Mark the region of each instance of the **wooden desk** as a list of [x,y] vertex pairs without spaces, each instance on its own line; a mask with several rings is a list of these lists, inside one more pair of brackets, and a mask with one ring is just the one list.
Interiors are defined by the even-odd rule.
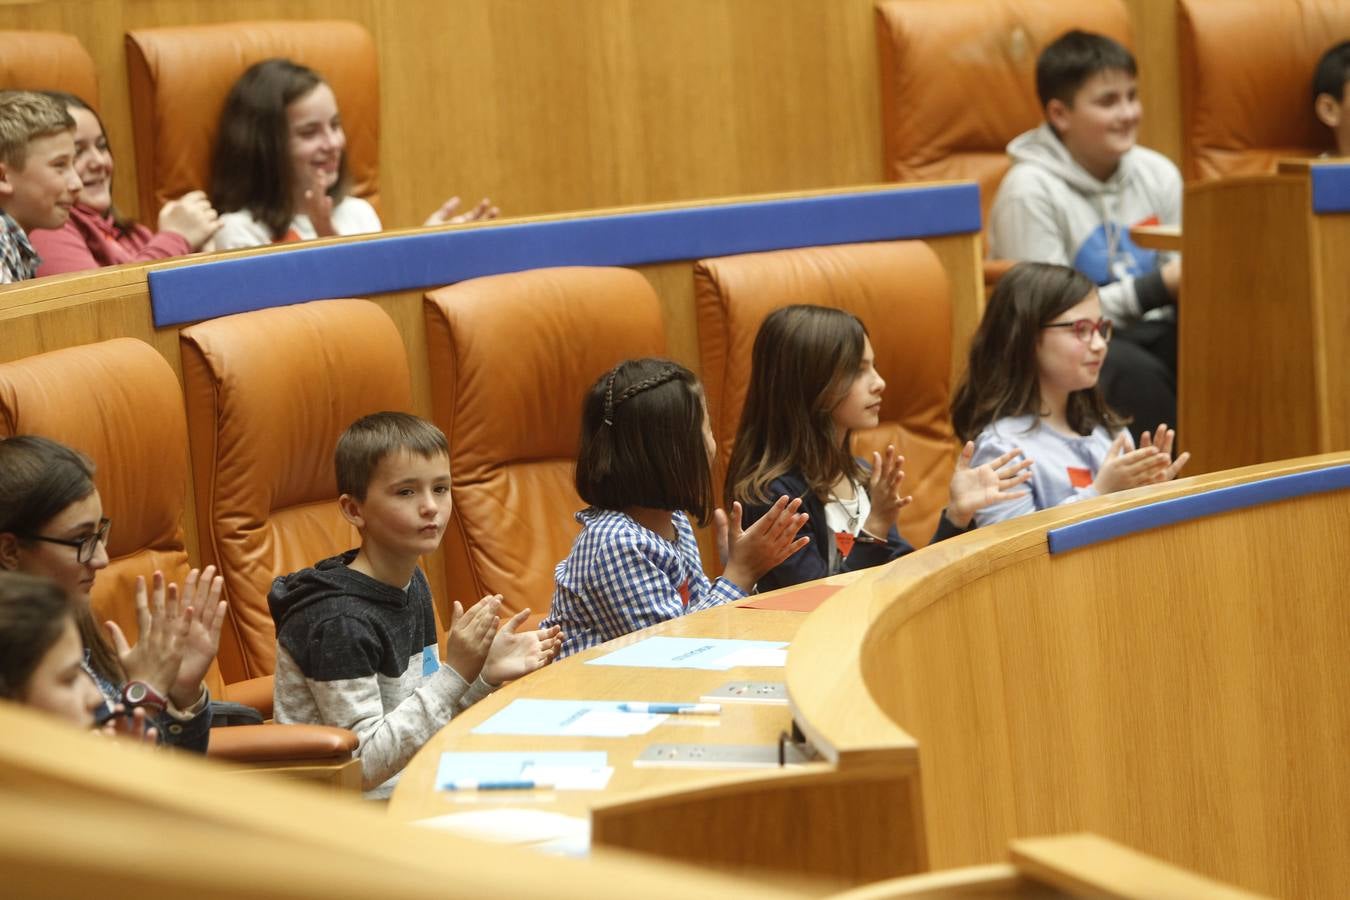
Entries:
[[1160,225],[1140,225],[1130,228],[1130,236],[1134,243],[1141,247],[1161,251],[1178,252],[1182,251],[1182,232],[1180,226]]
[[788,688],[796,718],[816,747],[843,772],[920,749],[927,847],[933,869],[1000,861],[1010,839],[1083,829],[1236,886],[1277,896],[1340,897],[1350,879],[1350,663],[1350,606],[1344,600],[1350,565],[1343,543],[1350,528],[1350,452],[1265,465],[1124,492],[1016,519],[924,549],[841,592],[799,628],[788,661]]
[[[586,661],[655,634],[790,641],[807,617],[804,613],[748,609],[730,606],[690,614],[563,660],[484,699],[451,722],[416,755],[403,774],[391,800],[390,815],[399,820],[413,820],[489,806],[522,806],[592,818],[592,843],[641,850],[728,870],[768,869],[820,878],[823,884],[859,883],[926,869],[913,755],[902,766],[876,771],[843,773],[824,761],[786,769],[719,770],[715,769],[635,768],[632,761],[653,743],[776,744],[779,734],[792,728],[790,710],[784,705],[725,704],[719,717],[673,717],[647,734],[628,738],[542,737],[473,734],[471,730],[518,698],[558,699],[690,701],[732,680],[783,681],[784,669],[745,668],[722,671],[587,666]],[[605,751],[616,772],[605,791],[552,791],[510,796],[458,794],[434,790],[434,778],[441,752],[526,750]],[[868,575],[843,575],[827,581],[846,584]]]

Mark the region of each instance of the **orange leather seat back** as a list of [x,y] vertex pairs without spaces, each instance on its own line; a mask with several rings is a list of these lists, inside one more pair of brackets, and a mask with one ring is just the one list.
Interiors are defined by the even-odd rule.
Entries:
[[97,77],[93,60],[76,36],[59,32],[2,30],[0,34],[0,88],[36,91],[41,90],[58,90],[76,95],[95,108],[99,105]]
[[487,593],[502,593],[510,610],[529,608],[536,617],[548,614],[555,565],[567,555],[579,530],[573,514],[584,506],[573,486],[584,394],[599,377],[623,359],[665,355],[665,343],[660,304],[649,282],[635,271],[611,268],[556,268],[479,278],[429,292],[425,304],[434,416],[450,440],[454,515],[445,543],[449,598],[468,606]]
[[1330,131],[1315,118],[1311,83],[1317,62],[1328,48],[1350,37],[1350,7],[1340,0],[1178,0],[1183,135],[1183,173],[1187,180],[1273,172],[1280,158],[1314,156],[1335,146]]
[[[149,580],[157,569],[173,582],[181,583],[190,569],[182,530],[188,467],[187,434],[179,385],[171,366],[153,348],[138,339],[123,338],[64,349],[0,365],[0,435],[35,434],[57,440],[85,454],[96,466],[95,480],[105,514],[112,522],[108,543],[109,567],[98,573],[90,599],[97,622],[116,621],[131,641],[136,639],[135,580],[139,574]],[[219,668],[213,663],[205,681],[216,698],[223,694]]]
[[370,34],[359,24],[343,21],[256,21],[135,30],[126,35],[128,78],[134,132],[141,221],[154,221],[160,207],[167,201],[195,189],[209,189],[211,156],[223,104],[232,86],[248,67],[267,58],[285,57],[316,70],[332,88],[338,101],[347,142],[347,155],[353,194],[378,205],[379,80],[376,53]]
[[[843,309],[856,315],[868,329],[879,372],[886,381],[880,428],[898,436],[898,450],[906,457],[904,490],[916,499],[900,513],[900,532],[916,547],[928,543],[945,503],[957,449],[949,417],[951,314],[950,283],[936,254],[923,242],[909,241],[808,248],[703,260],[694,268],[702,375],[718,447],[716,482],[719,498],[750,378],[753,343],[762,321],[774,310],[792,304],[813,304]],[[877,440],[858,435],[869,449]],[[855,441],[854,452],[864,449]]]
[[1042,48],[1074,27],[1107,35],[1130,46],[1130,28],[1126,8],[1120,0],[1096,0],[1090,3],[1067,3],[1062,0],[885,0],[876,4],[875,19],[881,85],[885,179],[898,181],[973,180],[980,185],[982,212],[985,220],[1000,182],[1010,166],[1005,145],[1019,134],[1041,124],[1044,115],[1035,90],[1035,62]]
[[411,410],[411,384],[404,344],[392,320],[378,305],[365,300],[329,300],[240,314],[197,324],[180,332],[197,515],[203,560],[221,568],[241,654],[219,658],[229,680],[274,674],[275,633],[266,598],[273,579],[358,545],[360,536],[338,511],[333,456],[339,435],[358,417],[381,410]]

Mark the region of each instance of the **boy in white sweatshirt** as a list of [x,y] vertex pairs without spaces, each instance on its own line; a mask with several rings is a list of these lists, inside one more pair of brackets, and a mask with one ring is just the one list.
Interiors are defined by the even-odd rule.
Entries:
[[1180,257],[1139,248],[1130,238],[1129,228],[1142,224],[1181,224],[1182,185],[1180,172],[1165,156],[1136,144],[1141,112],[1136,83],[1137,65],[1130,51],[1103,35],[1071,30],[1046,47],[1037,60],[1037,89],[1047,122],[1015,138],[1007,148],[1015,163],[1001,184],[990,214],[990,248],[995,257],[1069,265],[1096,282],[1104,314],[1116,324],[1116,338],[1100,379],[1109,405],[1132,417],[1135,436],[1162,423],[1176,423],[1176,340],[1175,305],[1179,299]]

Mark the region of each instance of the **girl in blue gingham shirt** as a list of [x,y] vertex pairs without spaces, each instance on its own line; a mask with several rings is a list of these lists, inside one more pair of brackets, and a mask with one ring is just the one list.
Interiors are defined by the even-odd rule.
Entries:
[[540,627],[562,626],[565,638],[560,657],[677,616],[740,599],[752,591],[756,580],[806,543],[794,538],[806,520],[798,501],[782,496],[767,514],[743,532],[740,503],[734,504],[729,518],[720,508],[711,514],[727,563],[722,576],[711,582],[704,572],[688,512],[704,526],[712,509],[711,460],[716,450],[699,381],[688,369],[665,359],[639,359],[621,363],[598,380],[586,396],[576,474],[577,492],[589,506],[575,516],[583,528],[568,557],[557,565],[551,611]]

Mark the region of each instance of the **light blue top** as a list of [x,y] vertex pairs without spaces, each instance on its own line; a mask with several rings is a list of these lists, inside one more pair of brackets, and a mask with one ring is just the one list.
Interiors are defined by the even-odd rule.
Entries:
[[1001,418],[985,428],[977,438],[972,468],[989,462],[1017,446],[1034,462],[1026,496],[985,507],[976,513],[976,525],[983,526],[1003,521],[1028,513],[1095,496],[1098,491],[1091,485],[1107,456],[1114,436],[1103,426],[1098,426],[1087,436],[1073,436],[1062,433],[1040,422],[1036,415]]

